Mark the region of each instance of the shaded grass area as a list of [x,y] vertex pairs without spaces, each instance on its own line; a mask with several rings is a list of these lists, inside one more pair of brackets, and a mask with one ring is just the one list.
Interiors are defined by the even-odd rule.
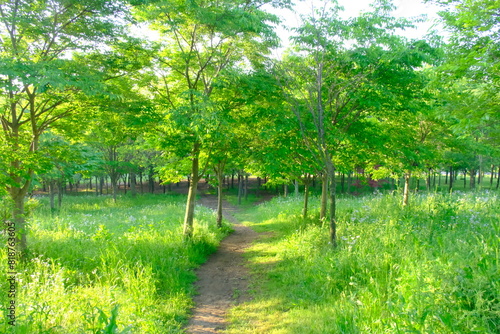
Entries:
[[[305,223],[300,216],[301,198],[278,198],[247,211],[238,217],[259,232],[268,232],[247,253],[253,274],[253,300],[234,308],[231,315],[232,325],[226,333],[500,333],[500,271],[499,267],[500,231],[500,199],[495,192],[436,194],[416,194],[410,208],[401,208],[399,197],[378,194],[357,198],[343,198],[339,200],[339,247],[334,250],[328,243],[328,228],[317,223],[317,212]],[[312,204],[317,207],[317,198]]]
[[[2,321],[0,325],[0,332],[7,333],[182,333],[181,326],[187,318],[191,306],[192,284],[195,278],[192,270],[205,261],[208,255],[213,252],[229,229],[227,225],[220,232],[215,226],[215,216],[211,210],[200,206],[196,208],[196,213],[194,238],[190,241],[183,241],[181,227],[185,204],[185,196],[175,195],[146,195],[135,198],[121,197],[116,204],[107,196],[96,197],[92,196],[66,197],[62,210],[56,214],[51,214],[45,198],[41,198],[30,219],[30,233],[28,237],[30,250],[29,260],[18,266],[17,320],[15,329],[5,323],[8,300],[6,294],[2,293]],[[7,272],[7,255],[2,252],[0,262],[3,272]],[[8,291],[6,279],[0,282],[0,291]]]

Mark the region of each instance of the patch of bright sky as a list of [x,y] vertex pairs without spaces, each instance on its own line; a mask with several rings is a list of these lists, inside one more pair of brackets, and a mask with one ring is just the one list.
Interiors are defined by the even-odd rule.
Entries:
[[[437,23],[439,7],[431,4],[425,4],[420,0],[394,0],[393,3],[397,8],[394,13],[394,17],[399,17],[414,18],[423,15],[427,16],[424,21],[416,24],[417,28],[406,30],[401,34],[409,38],[422,38],[433,29],[442,30]],[[283,22],[275,28],[282,41],[282,48],[277,52],[279,53],[290,44],[288,40],[291,34],[287,28],[296,27],[300,24],[300,15],[307,15],[312,12],[312,8],[318,8],[325,2],[317,0],[292,0],[294,6],[294,10],[278,10],[271,8],[267,10],[278,16]],[[338,4],[344,8],[343,15],[346,18],[359,16],[360,13],[371,11],[370,5],[374,0],[338,0]]]
[[[418,28],[405,30],[402,34],[409,38],[422,38],[431,31],[435,29],[439,31],[443,30],[437,23],[437,13],[440,9],[437,5],[424,4],[422,0],[392,0],[397,8],[393,14],[397,17],[402,17],[411,18],[426,15],[426,19],[422,22],[416,24]],[[292,0],[295,6],[293,10],[276,9],[266,5],[265,10],[277,15],[283,21],[276,28],[277,33],[280,37],[282,41],[282,47],[275,52],[276,56],[289,46],[289,37],[292,35],[288,28],[297,27],[300,23],[300,15],[306,15],[312,12],[313,6],[320,7],[325,2],[321,0]],[[375,0],[338,0],[338,4],[344,8],[343,17],[357,17],[360,13],[370,11],[371,9],[370,5]],[[156,31],[151,31],[144,23],[143,25],[132,28],[132,34],[137,37],[145,37],[151,40],[159,40],[160,34]]]

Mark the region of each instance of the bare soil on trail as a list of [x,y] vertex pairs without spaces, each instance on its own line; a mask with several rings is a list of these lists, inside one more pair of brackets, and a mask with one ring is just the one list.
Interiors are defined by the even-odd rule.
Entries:
[[[248,292],[249,273],[243,253],[260,235],[237,220],[233,215],[241,209],[223,200],[223,214],[225,219],[232,223],[233,232],[221,242],[217,251],[209,257],[206,263],[196,270],[197,281],[195,285],[198,294],[194,297],[195,306],[192,310],[192,317],[184,329],[188,333],[194,334],[209,333],[219,333],[225,329],[228,324],[226,319],[227,311],[232,307],[250,299]],[[200,183],[198,188],[201,198],[197,203],[212,209],[217,210],[217,196],[204,193],[208,188],[206,184]],[[261,192],[259,201],[255,205],[269,200],[274,196],[266,192]],[[173,190],[182,191],[183,186]]]
[[[233,224],[234,232],[224,239],[215,253],[210,256],[207,262],[196,271],[198,280],[195,284],[198,294],[194,297],[195,307],[192,311],[193,315],[185,329],[187,333],[217,333],[225,328],[227,324],[225,317],[228,309],[237,304],[247,300],[248,278],[248,270],[245,266],[244,251],[258,236],[258,234],[235,219],[233,213],[239,209],[223,201],[224,217]],[[216,209],[218,199],[213,195],[203,195],[199,203],[212,209]]]

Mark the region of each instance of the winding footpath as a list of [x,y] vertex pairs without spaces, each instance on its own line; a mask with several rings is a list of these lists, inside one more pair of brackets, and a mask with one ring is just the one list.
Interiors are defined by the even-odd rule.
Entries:
[[[244,251],[259,235],[251,229],[243,225],[232,216],[239,209],[224,201],[223,206],[224,218],[231,222],[234,232],[224,239],[220,244],[218,251],[211,255],[206,263],[196,270],[198,280],[195,284],[198,294],[194,297],[195,307],[193,311],[193,315],[185,329],[187,333],[197,334],[202,333],[216,333],[226,328],[227,324],[225,317],[229,308],[248,299],[248,270],[245,266],[246,260],[243,256]],[[215,210],[217,205],[216,196],[203,195],[199,203]]]

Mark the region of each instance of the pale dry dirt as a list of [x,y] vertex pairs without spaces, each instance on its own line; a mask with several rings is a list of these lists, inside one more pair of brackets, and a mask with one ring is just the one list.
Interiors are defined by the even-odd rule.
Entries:
[[[239,208],[223,201],[224,218],[231,222],[234,232],[224,239],[215,253],[211,255],[207,262],[196,271],[198,280],[195,284],[198,293],[194,298],[195,306],[192,311],[193,315],[185,329],[187,333],[218,333],[227,326],[226,317],[228,309],[248,299],[248,270],[245,266],[246,261],[243,255],[244,250],[257,238],[258,234],[235,219],[233,215]],[[216,196],[212,195],[203,195],[199,203],[215,210],[217,205]]]

